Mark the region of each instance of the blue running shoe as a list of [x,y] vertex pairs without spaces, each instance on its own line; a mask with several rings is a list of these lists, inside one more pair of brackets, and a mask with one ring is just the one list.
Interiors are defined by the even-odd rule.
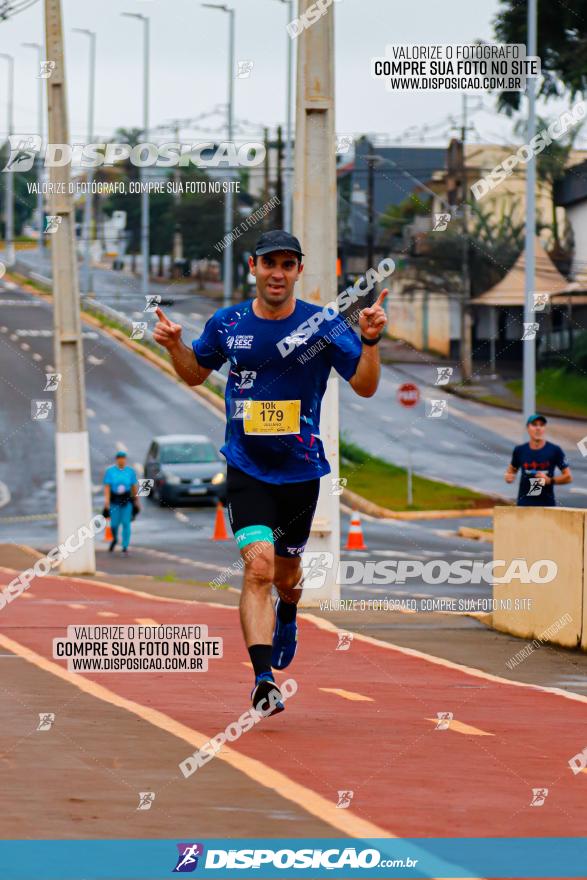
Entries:
[[276,669],[283,669],[289,666],[295,655],[297,647],[297,637],[298,631],[296,619],[289,623],[283,623],[279,617],[279,607],[281,600],[278,598],[276,605],[276,620],[272,643],[272,667]]
[[282,700],[282,696],[278,686],[274,681],[272,673],[263,673],[255,678],[255,686],[251,693],[252,707],[266,717],[282,712],[285,708]]

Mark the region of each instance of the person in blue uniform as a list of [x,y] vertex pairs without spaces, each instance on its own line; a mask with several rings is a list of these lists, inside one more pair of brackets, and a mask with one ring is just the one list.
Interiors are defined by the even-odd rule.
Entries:
[[140,505],[138,499],[138,483],[135,470],[127,464],[127,453],[119,450],[116,455],[116,463],[107,468],[104,477],[104,508],[103,515],[110,519],[113,538],[109,546],[109,551],[113,552],[118,541],[119,529],[122,529],[122,553],[127,555],[131,537],[131,522],[140,510]]

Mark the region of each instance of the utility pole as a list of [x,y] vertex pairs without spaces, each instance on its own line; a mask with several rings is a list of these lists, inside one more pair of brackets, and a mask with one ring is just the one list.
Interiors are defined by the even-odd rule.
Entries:
[[[5,201],[4,205],[5,239],[5,262],[8,267],[13,266],[15,262],[14,233],[14,172],[9,170],[6,175]],[[14,134],[13,114],[14,98],[14,57],[5,53],[0,53],[0,57],[6,60],[8,64],[7,97],[7,131],[8,135],[7,142],[8,146],[7,161],[10,156],[10,136]]]
[[[177,214],[181,201],[181,194],[180,189],[181,175],[179,165],[175,165],[173,171],[174,185],[175,183],[174,201],[176,216],[176,220],[174,230],[173,243],[172,270],[179,262],[183,260],[183,241],[181,227],[177,219]],[[174,126],[175,139],[178,144],[180,141],[180,125],[177,119]]]
[[[44,246],[44,213],[43,209],[44,201],[42,189],[43,177],[43,150],[41,149],[36,157],[38,190],[37,197],[38,233],[39,233],[38,246],[39,253],[42,253]],[[43,57],[43,48],[40,44],[33,42],[24,42],[22,47],[32,48],[37,51],[38,61],[38,73],[37,77],[38,81],[38,134],[41,140],[41,145],[43,142],[43,79],[41,76],[41,72]]]
[[[87,189],[84,206],[84,291],[87,297],[92,292],[91,253],[91,242],[93,195],[91,190],[94,178],[94,168],[88,168],[86,177]],[[96,36],[95,32],[85,29],[74,28],[74,31],[88,36],[90,40],[89,71],[88,114],[88,143],[92,144],[94,140],[94,109],[95,87],[95,54]]]
[[[224,231],[229,237],[223,253],[223,272],[224,276],[223,295],[223,307],[229,307],[232,301],[233,273],[233,246],[231,235],[234,223],[233,195],[232,188],[233,173],[231,168],[228,178],[229,186],[225,198]],[[228,142],[233,143],[233,115],[235,66],[234,62],[235,42],[235,10],[224,7],[229,15],[228,90],[227,117],[227,126]]]
[[[149,194],[146,186],[147,178],[147,170],[144,166],[140,166],[140,180],[143,185],[141,193],[141,246],[142,280],[141,290],[146,302],[149,292],[150,266],[150,259]],[[122,12],[122,16],[141,20],[143,27],[143,135],[144,142],[148,142],[149,134],[149,95],[150,81],[149,72],[150,50],[150,19],[142,14]]]
[[[264,130],[264,138],[265,156],[263,166],[264,177],[263,194],[263,202],[266,203],[269,199],[269,186],[270,164],[270,152],[269,129],[265,127]],[[266,216],[262,221],[263,228],[267,230],[269,222]]]
[[465,92],[462,96],[461,160],[461,185],[462,201],[461,205],[462,215],[462,286],[460,316],[461,318],[460,337],[461,380],[468,381],[472,378],[472,318],[470,308],[470,282],[469,259],[468,220],[467,185],[467,176],[465,147],[467,127],[467,96]]
[[[336,294],[336,268],[337,246],[336,219],[336,170],[334,114],[335,110],[334,73],[334,8],[332,4],[317,22],[302,32],[298,38],[296,143],[295,152],[294,230],[307,254],[304,259],[305,269],[299,282],[301,298],[317,304],[327,304]],[[319,500],[308,547],[312,551],[326,551],[333,564],[328,569],[324,587],[303,592],[302,606],[317,605],[319,600],[340,598],[340,585],[337,581],[340,546],[339,500],[331,491],[339,472],[338,378],[332,371],[322,405],[321,436],[331,468],[331,474],[322,478]],[[299,0],[298,15],[303,16],[314,0]]]
[[[49,173],[53,191],[50,197],[50,212],[59,219],[58,229],[52,237],[51,251],[53,274],[54,352],[56,370],[61,376],[56,393],[56,437],[58,540],[60,544],[84,525],[88,525],[92,517],[91,473],[86,416],[83,359],[75,237],[75,215],[72,195],[69,191],[70,165],[51,167]],[[61,4],[60,0],[45,0],[45,21],[47,56],[56,63],[52,75],[47,81],[48,129],[48,143],[68,144],[69,138]],[[95,573],[95,556],[93,539],[87,539],[60,564],[60,572],[70,574]]]
[[[232,190],[233,172],[230,168],[227,173],[228,189],[225,195],[224,212],[224,232],[227,243],[223,252],[223,306],[227,307],[231,305],[232,297],[233,265],[233,246],[231,238],[234,223],[233,214],[233,195]],[[227,116],[227,128],[228,142],[232,143],[233,139],[234,78],[235,74],[234,52],[235,32],[235,10],[223,4],[202,3],[204,7],[217,9],[229,15],[228,81]]]
[[[282,225],[285,230],[291,232],[292,228],[292,199],[293,179],[292,156],[292,124],[293,64],[293,42],[286,30],[287,49],[286,76],[286,122],[285,145],[284,188],[284,203]],[[288,23],[294,19],[294,0],[279,0],[287,6]]]
[[277,157],[276,180],[275,194],[279,201],[276,210],[274,224],[276,228],[284,228],[283,193],[283,150],[282,127],[278,125],[277,132]]
[[[526,218],[525,241],[525,281],[524,324],[527,325],[536,321],[533,297],[535,286],[535,246],[536,215],[535,198],[536,174],[536,160],[532,151],[526,167]],[[535,352],[536,354],[535,334],[531,333],[528,338],[523,340],[523,420],[525,425],[527,418],[535,412],[536,402],[535,397],[536,371]],[[537,53],[537,0],[529,0],[527,12],[527,54],[534,57]],[[535,79],[528,76],[527,83],[528,111],[527,130],[527,143],[531,143],[536,132],[535,109]]]

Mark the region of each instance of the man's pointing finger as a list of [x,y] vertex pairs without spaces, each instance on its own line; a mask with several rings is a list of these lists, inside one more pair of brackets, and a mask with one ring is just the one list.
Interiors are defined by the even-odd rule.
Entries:
[[385,299],[389,292],[389,291],[386,287],[380,294],[375,304],[379,306],[382,306]]

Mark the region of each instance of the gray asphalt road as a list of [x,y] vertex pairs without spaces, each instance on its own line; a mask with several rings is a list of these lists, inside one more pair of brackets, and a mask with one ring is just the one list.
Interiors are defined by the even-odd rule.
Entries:
[[[397,388],[408,379],[405,372],[389,367],[384,367],[379,391],[373,399],[359,399],[346,383],[341,383],[340,402],[340,425],[344,435],[370,452],[398,465],[407,466],[410,458],[415,473],[514,500],[517,488],[505,484],[503,477],[513,446],[522,441],[520,415],[457,398],[434,386],[437,374],[433,361],[428,366],[424,360],[423,364],[409,365],[410,372],[417,376],[421,391],[421,402],[412,409],[402,408],[396,400]],[[576,444],[587,434],[587,425],[574,420],[552,419],[549,425],[549,438],[565,448],[574,476],[574,484],[556,489],[559,502],[563,506],[584,507],[587,503],[587,459],[580,454]],[[175,299],[174,305],[167,310],[172,318],[184,325],[186,341],[199,335],[204,322],[217,307],[212,300],[186,292],[180,285],[151,283],[151,292]],[[99,300],[136,320],[145,318],[138,279],[107,270],[96,270],[96,295]],[[18,257],[35,270],[50,276],[50,267],[47,256],[42,266],[36,252],[22,252]],[[427,416],[432,407],[431,400],[447,399],[446,414],[439,419]]]
[[[46,552],[56,541],[55,520],[49,516],[55,510],[54,425],[50,420],[31,419],[31,400],[52,398],[45,390],[45,374],[53,367],[51,305],[0,281],[0,373],[2,377],[4,405],[0,411],[0,526],[4,540],[30,544]],[[205,432],[220,446],[224,430],[223,420],[184,387],[100,332],[84,331],[84,358],[95,509],[102,509],[102,475],[118,447],[127,449],[130,462],[140,471],[150,439],[161,432]],[[135,522],[130,558],[107,554],[104,543],[98,546],[98,568],[108,573],[137,573],[208,581],[238,560],[234,543],[211,541],[215,510],[210,507],[161,508],[145,501],[143,513]],[[422,561],[491,558],[490,546],[456,538],[456,523],[408,523],[365,520],[363,524],[368,553],[342,551],[343,562],[399,560]],[[416,598],[490,596],[488,584],[463,586],[427,585],[417,578],[408,578],[406,584],[356,583],[343,586],[343,596]],[[343,512],[343,536],[348,530],[349,515]],[[238,587],[240,576],[237,570],[229,583]]]

